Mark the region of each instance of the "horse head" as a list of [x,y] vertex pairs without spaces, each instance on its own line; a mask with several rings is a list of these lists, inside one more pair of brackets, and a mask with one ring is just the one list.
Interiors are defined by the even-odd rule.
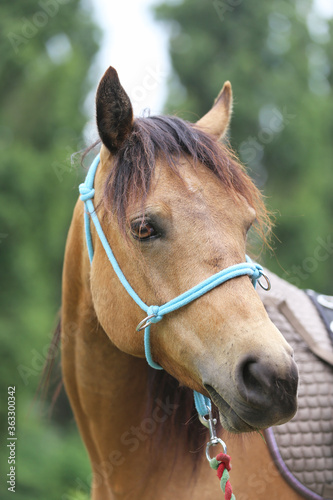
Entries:
[[[264,224],[265,212],[261,195],[229,149],[219,141],[227,131],[232,107],[232,93],[230,83],[226,82],[210,111],[194,125],[175,117],[150,117],[134,119],[130,100],[120,83],[116,71],[110,67],[100,82],[96,96],[97,124],[102,143],[95,183],[95,206],[104,231],[121,269],[131,286],[146,304],[164,304],[220,270],[245,261],[247,232],[254,223]],[[286,422],[295,414],[298,375],[291,348],[269,318],[248,276],[239,276],[220,285],[198,299],[167,315],[159,322],[151,325],[151,346],[153,359],[182,384],[210,397],[219,410],[222,426],[233,432],[244,432]],[[144,357],[143,334],[134,328],[145,316],[123,288],[109,262],[96,231],[92,227],[92,240],[94,252],[90,274],[90,287],[93,305],[99,322],[113,344],[122,351],[137,357]]]

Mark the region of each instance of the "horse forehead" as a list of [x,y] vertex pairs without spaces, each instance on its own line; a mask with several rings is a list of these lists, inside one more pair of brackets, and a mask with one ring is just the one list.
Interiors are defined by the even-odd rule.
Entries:
[[180,177],[165,165],[160,164],[158,170],[156,191],[152,195],[159,200],[164,199],[167,205],[172,205],[172,212],[174,212],[178,207],[180,211],[194,211],[196,206],[199,211],[219,214],[223,213],[227,213],[232,217],[233,211],[235,217],[250,222],[254,220],[256,215],[255,210],[250,206],[245,198],[239,194],[232,193],[215,174],[202,164],[192,165],[189,159],[181,160]]
[[158,186],[161,192],[170,197],[177,197],[181,193],[185,198],[190,197],[194,202],[197,198],[198,201],[210,200],[217,193],[221,199],[221,195],[226,189],[213,172],[211,172],[208,168],[201,164],[193,165],[191,159],[180,159],[178,170],[179,176],[167,166],[162,163],[158,165],[157,172]]

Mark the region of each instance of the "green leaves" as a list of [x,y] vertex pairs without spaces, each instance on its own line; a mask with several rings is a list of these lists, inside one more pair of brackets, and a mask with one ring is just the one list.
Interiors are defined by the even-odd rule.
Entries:
[[[16,496],[26,500],[40,498],[59,499],[71,488],[76,488],[75,478],[89,475],[88,461],[74,426],[68,427],[68,408],[59,404],[57,420],[62,422],[63,431],[55,421],[30,408],[37,389],[60,302],[62,264],[66,237],[74,205],[78,195],[76,188],[83,176],[78,162],[71,164],[71,155],[82,148],[82,132],[87,120],[82,110],[89,86],[87,75],[97,48],[99,32],[92,22],[90,14],[82,9],[80,0],[16,0],[2,0],[0,8],[0,27],[3,37],[0,52],[0,154],[0,183],[1,187],[0,240],[1,277],[0,300],[2,309],[0,317],[1,358],[0,369],[0,394],[6,394],[8,385],[16,384],[18,413],[17,426],[18,437],[17,456],[18,467]],[[6,429],[6,404],[0,404],[0,429]],[[1,470],[7,471],[5,449],[0,454]],[[7,498],[6,483],[0,486],[0,498]]]

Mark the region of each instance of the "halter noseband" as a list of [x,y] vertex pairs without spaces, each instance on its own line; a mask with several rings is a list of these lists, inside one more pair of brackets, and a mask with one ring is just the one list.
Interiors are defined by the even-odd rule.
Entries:
[[[160,370],[164,369],[153,361],[151,353],[150,342],[150,324],[160,322],[165,315],[178,309],[188,304],[219,285],[233,278],[245,275],[249,276],[254,286],[258,282],[260,286],[266,290],[270,289],[270,282],[268,278],[264,273],[261,265],[252,262],[250,258],[246,256],[247,262],[236,264],[222,270],[175,298],[160,306],[155,305],[149,306],[144,303],[133,289],[125,277],[116,260],[98,219],[92,199],[95,193],[94,187],[94,180],[97,168],[100,161],[100,155],[98,154],[92,163],[89,169],[84,183],[79,185],[80,199],[85,203],[85,211],[84,216],[86,240],[90,262],[92,262],[94,253],[93,248],[90,227],[90,217],[91,217],[98,235],[113,268],[115,272],[125,289],[137,304],[147,315],[138,325],[136,329],[138,331],[144,330],[144,343],[146,360],[151,367]],[[211,413],[211,402],[209,398],[194,390],[194,397],[195,405],[200,417],[204,417]],[[259,281],[262,276],[266,281],[268,287],[264,287]]]

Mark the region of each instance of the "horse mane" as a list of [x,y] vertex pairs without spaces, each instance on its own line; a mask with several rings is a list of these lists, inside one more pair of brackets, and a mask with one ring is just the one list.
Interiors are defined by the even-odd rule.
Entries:
[[243,196],[251,207],[255,209],[257,215],[255,227],[261,238],[267,243],[267,237],[271,228],[270,218],[265,206],[262,195],[248,175],[229,145],[217,141],[210,135],[199,129],[196,125],[174,116],[151,116],[142,118],[138,118],[134,121],[132,131],[126,139],[117,153],[114,157],[114,164],[106,180],[103,197],[104,207],[116,214],[120,228],[125,232],[127,220],[128,207],[140,198],[143,207],[151,186],[151,182],[154,175],[157,158],[164,160],[172,170],[181,178],[180,158],[184,157],[188,159],[195,168],[198,163],[202,163],[215,174],[218,180],[236,197]]

